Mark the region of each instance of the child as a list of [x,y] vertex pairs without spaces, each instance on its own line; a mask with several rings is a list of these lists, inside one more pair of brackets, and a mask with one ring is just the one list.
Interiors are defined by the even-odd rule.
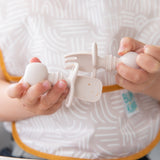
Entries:
[[[160,48],[152,45],[159,45],[160,11],[158,0],[149,1],[121,0],[46,0],[9,0],[5,1],[0,1],[0,46],[3,56],[1,54],[0,96],[2,100],[0,102],[0,115],[1,121],[15,121],[12,124],[12,133],[15,140],[21,148],[33,155],[47,159],[125,159],[137,159],[148,153],[158,142],[160,138],[160,107],[158,102],[160,99],[160,87],[159,83],[160,75]],[[64,55],[71,52],[90,51],[91,43],[95,41],[98,43],[98,51],[100,56],[104,56],[108,54],[116,55],[119,48],[118,54],[122,55],[129,51],[135,51],[139,53],[137,60],[140,69],[133,69],[122,64],[118,64],[116,80],[113,72],[106,72],[103,70],[98,70],[97,77],[103,82],[104,88],[110,88],[113,91],[104,93],[98,103],[87,103],[74,98],[71,108],[66,108],[64,104],[65,99],[69,91],[67,84],[64,80],[59,81],[56,85],[52,86],[50,82],[46,81],[30,86],[22,81],[11,84],[11,82],[20,80],[30,59],[34,62],[40,61],[46,65],[50,72],[58,71],[67,72],[64,68],[63,59]],[[116,83],[126,89],[113,90]],[[132,38],[122,38],[127,36]],[[120,48],[118,47],[121,39]]]

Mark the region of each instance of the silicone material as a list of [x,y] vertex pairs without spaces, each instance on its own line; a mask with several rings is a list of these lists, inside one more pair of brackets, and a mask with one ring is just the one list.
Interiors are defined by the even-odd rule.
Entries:
[[24,76],[24,81],[30,83],[28,84],[33,85],[37,84],[37,83],[48,79],[53,85],[59,80],[63,79],[67,81],[69,88],[70,86],[70,91],[65,103],[68,108],[72,103],[73,97],[76,97],[82,100],[89,102],[95,102],[99,100],[101,96],[102,90],[102,82],[99,80],[95,78],[88,77],[82,76],[77,76],[79,67],[78,63],[76,63],[72,64],[72,69],[69,76],[65,76],[60,72],[50,73],[49,74],[45,65],[41,63],[31,63],[27,65],[26,70]]
[[84,101],[95,102],[99,100],[101,96],[102,92],[102,84],[100,80],[95,78],[86,77],[78,76],[76,80],[75,91],[75,97],[79,97],[78,98]]
[[[93,77],[95,77],[96,71],[96,69],[100,68],[104,68],[105,70],[110,71],[115,70],[118,62],[122,62],[129,66],[134,68],[138,68],[138,66],[136,63],[136,58],[138,54],[134,52],[129,52],[119,58],[116,58],[118,57],[112,55],[108,55],[104,57],[102,57],[98,56],[97,46],[96,43],[93,43],[92,52],[90,53],[85,53],[87,52],[82,53],[78,52],[79,53],[71,53],[64,56],[65,60],[65,64],[70,63],[78,63],[79,65],[79,70],[86,72],[91,72],[93,73]],[[69,69],[69,67],[65,67],[68,69]]]
[[138,69],[139,67],[136,63],[136,59],[138,54],[135,52],[128,52],[128,53],[124,55],[119,58],[119,62],[121,62],[125,64],[130,67]]
[[41,63],[35,62],[36,63],[31,63],[27,65],[24,76],[23,78],[25,82],[27,82],[31,85],[33,85],[37,83],[45,80],[48,79],[48,71],[46,67],[46,66]]
[[98,57],[97,53],[98,55],[97,51],[98,52],[97,48],[97,44],[95,43],[93,43],[92,46],[92,66],[93,64],[92,75],[90,76],[95,77],[96,77],[96,72],[97,60],[97,55]]

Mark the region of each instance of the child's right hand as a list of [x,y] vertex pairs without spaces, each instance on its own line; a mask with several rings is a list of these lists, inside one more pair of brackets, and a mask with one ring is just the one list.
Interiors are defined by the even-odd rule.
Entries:
[[124,64],[120,63],[117,66],[117,73],[116,78],[117,84],[126,89],[132,92],[137,93],[141,93],[150,96],[158,101],[160,101],[160,84],[159,86],[160,80],[160,46],[148,45],[129,37],[125,37],[121,40],[120,45],[119,51],[118,53],[119,55],[123,55],[131,51],[137,52],[139,54],[136,59],[136,61],[137,65],[141,68],[137,69],[129,67]]
[[[46,115],[51,114],[55,112],[61,107],[62,103],[67,96],[69,90],[67,86],[67,82],[63,80],[58,81],[53,87],[50,82],[47,80],[46,80],[35,85],[31,86],[27,83],[23,82],[23,77],[22,80],[20,82],[10,85],[10,87],[8,89],[8,96],[12,98],[17,98],[25,109],[31,112],[36,116],[37,115]],[[30,61],[32,62],[41,62],[36,58],[35,58]]]

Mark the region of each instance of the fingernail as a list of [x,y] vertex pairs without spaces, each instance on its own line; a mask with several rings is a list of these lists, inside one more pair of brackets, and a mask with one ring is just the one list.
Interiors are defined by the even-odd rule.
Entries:
[[62,80],[58,82],[58,87],[61,88],[65,88],[66,87],[66,83]]
[[30,61],[31,63],[36,62],[41,62],[37,57],[33,57]]
[[45,81],[44,81],[42,85],[44,85],[42,86],[46,88],[46,89],[50,88],[50,84],[47,80]]
[[119,56],[120,55],[122,55],[127,52],[128,52],[128,49],[123,47],[120,47],[118,51]]

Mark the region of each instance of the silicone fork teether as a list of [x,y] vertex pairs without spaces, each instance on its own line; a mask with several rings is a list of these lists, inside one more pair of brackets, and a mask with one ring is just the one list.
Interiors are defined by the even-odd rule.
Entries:
[[31,85],[33,85],[44,80],[48,80],[47,79],[54,85],[57,81],[62,79],[66,80],[69,87],[70,87],[70,91],[65,103],[65,104],[68,108],[71,104],[73,99],[73,97],[77,97],[79,99],[89,102],[95,102],[99,100],[101,96],[102,92],[102,82],[99,80],[95,78],[92,78],[83,76],[79,76],[77,75],[79,67],[80,66],[76,63],[72,64],[72,69],[69,76],[66,76],[61,73],[62,72],[49,73],[45,65],[44,64],[35,62],[36,63],[31,63],[27,65],[24,76],[23,78],[25,82],[27,82]]
[[[99,68],[103,68],[109,71],[115,70],[118,62],[122,62],[127,65],[134,68],[138,68],[138,66],[136,63],[136,58],[138,54],[134,52],[129,52],[119,58],[116,58],[118,57],[112,55],[108,55],[104,57],[102,57],[98,56],[97,51],[97,47],[96,43],[94,43],[92,48],[92,52],[90,53],[85,52],[83,53],[78,52],[76,53],[71,53],[64,56],[65,62],[65,64],[70,63],[78,63],[79,65],[79,69],[80,71],[89,72],[93,72],[93,74],[95,74],[95,70]],[[64,67],[68,69],[70,68]]]

